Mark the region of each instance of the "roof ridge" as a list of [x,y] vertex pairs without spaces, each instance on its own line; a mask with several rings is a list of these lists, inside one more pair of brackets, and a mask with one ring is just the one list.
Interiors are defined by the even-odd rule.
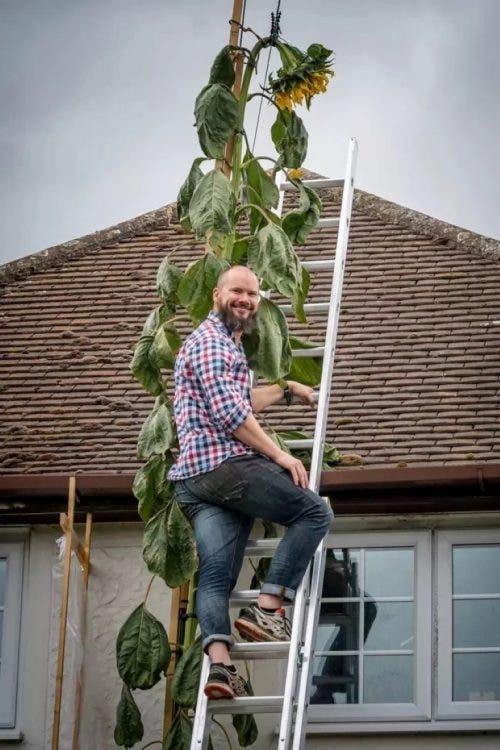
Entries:
[[[389,223],[396,224],[419,233],[450,241],[458,248],[467,250],[490,259],[500,259],[500,240],[482,235],[435,218],[425,214],[356,188],[354,192],[353,202],[355,207],[365,213]],[[335,191],[340,193],[342,189],[336,188]]]
[[26,278],[35,273],[59,266],[65,261],[84,256],[107,245],[116,243],[144,232],[165,228],[170,226],[176,203],[171,203],[152,211],[135,217],[112,226],[42,250],[10,262],[0,267],[0,288],[5,286],[12,282]]

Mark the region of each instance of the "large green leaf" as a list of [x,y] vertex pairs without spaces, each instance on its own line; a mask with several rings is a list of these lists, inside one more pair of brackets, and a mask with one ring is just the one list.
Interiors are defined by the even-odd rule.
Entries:
[[170,659],[171,653],[166,632],[161,622],[154,617],[145,607],[142,602],[132,613],[119,631],[116,645],[117,665],[120,676],[127,686],[132,689],[149,689],[161,679],[161,672],[166,673]]
[[203,654],[201,642],[201,638],[197,638],[194,642],[183,655],[179,661],[176,667],[172,683],[172,698],[178,705],[189,708],[195,705],[198,691]]
[[227,87],[220,83],[210,83],[202,89],[195,102],[195,118],[199,141],[202,150],[206,156],[216,159],[223,159],[226,142],[235,131],[238,121],[238,101]]
[[183,274],[181,270],[170,261],[167,255],[162,261],[158,269],[156,282],[157,290],[163,300],[168,312],[172,314],[175,312],[176,306],[178,304],[177,291],[178,286]]
[[310,232],[317,226],[320,216],[322,208],[322,203],[316,191],[306,187],[297,181],[300,193],[299,209],[287,213],[283,219],[282,224],[283,229],[289,238],[292,244],[304,244]]
[[186,231],[191,231],[191,223],[189,217],[189,207],[192,196],[196,187],[203,177],[203,173],[199,166],[205,159],[202,157],[194,160],[187,177],[179,191],[177,199],[177,213],[179,222]]
[[297,168],[301,167],[306,157],[307,153],[308,135],[301,119],[296,115],[294,111],[290,112],[286,110],[280,110],[274,123],[271,129],[271,136],[276,149],[280,155],[276,167]]
[[172,455],[168,452],[167,457],[162,455],[155,455],[150,458],[149,461],[138,470],[135,476],[132,489],[134,494],[138,501],[138,511],[142,520],[146,522],[162,508],[173,495],[173,483],[166,479],[166,474],[173,461]]
[[197,559],[193,535],[191,527],[175,500],[171,500],[167,507],[161,510],[149,520],[144,531],[143,550],[143,557],[149,570],[163,578],[169,587],[175,588],[190,578],[197,568]]
[[174,368],[176,355],[181,346],[182,341],[174,326],[171,322],[168,321],[158,327],[149,351],[149,358],[151,362],[159,368]]
[[[265,210],[278,207],[279,199],[279,191],[273,179],[266,172],[262,167],[257,159],[252,158],[251,154],[247,152],[244,161],[245,162],[244,175],[246,179],[247,197],[249,203],[254,204]],[[265,220],[260,211],[252,208],[250,211],[250,232],[253,233],[260,227]]]
[[211,253],[207,253],[203,258],[189,265],[178,287],[178,294],[180,302],[188,311],[195,325],[205,318],[213,304],[212,293],[220,273],[228,267],[227,262],[221,260]]
[[288,298],[293,298],[302,282],[302,271],[300,262],[287,236],[281,228],[273,224],[266,224],[250,241],[248,251],[248,261],[252,269],[269,287],[278,291]]
[[291,368],[291,349],[288,338],[288,332],[286,320],[281,310],[270,300],[263,298],[260,303],[256,320],[256,327],[250,335],[243,338],[243,342],[250,366],[259,375],[271,382],[284,378]]
[[191,737],[192,731],[192,722],[180,711],[171,726],[169,731],[163,742],[162,750],[190,750]]
[[154,336],[155,333],[159,325],[168,318],[168,312],[163,304],[154,308],[148,316],[144,324],[142,331],[141,336]]
[[[237,714],[232,716],[232,722],[237,734],[240,747],[247,747],[255,743],[258,737],[258,729],[253,715],[249,714]],[[250,695],[254,694],[250,681],[251,680],[247,680],[247,687]]]
[[144,729],[141,717],[140,711],[134,700],[131,692],[127,685],[123,684],[120,700],[117,707],[116,716],[116,723],[114,733],[114,740],[117,745],[130,748],[143,738]]
[[205,239],[208,232],[212,244],[219,242],[220,238],[230,233],[233,227],[235,201],[229,180],[220,170],[215,169],[207,173],[199,182],[192,196],[189,209],[189,214],[192,230],[198,239]]
[[139,457],[147,459],[156,454],[163,454],[174,445],[175,437],[171,415],[167,406],[161,399],[157,399],[153,409],[146,419],[141,429],[138,440],[138,453]]
[[[293,358],[291,368],[287,378],[313,387],[317,385],[321,382],[323,357],[301,357]],[[290,343],[292,350],[297,349],[302,349],[315,348],[319,345],[304,341],[296,337],[290,336]]]
[[219,83],[220,84],[224,84],[227,88],[231,89],[235,81],[235,76],[234,65],[229,46],[225,46],[217,55],[212,65],[211,72],[210,70],[209,84]]
[[161,373],[157,364],[151,361],[149,354],[154,338],[151,334],[145,336],[141,336],[135,348],[132,360],[130,364],[130,368],[134,376],[148,392],[157,397],[162,392],[163,388]]
[[301,285],[297,288],[292,301],[292,305],[295,316],[299,322],[306,323],[307,319],[305,312],[304,305],[308,295],[310,284],[310,275],[306,268],[302,265],[302,274]]

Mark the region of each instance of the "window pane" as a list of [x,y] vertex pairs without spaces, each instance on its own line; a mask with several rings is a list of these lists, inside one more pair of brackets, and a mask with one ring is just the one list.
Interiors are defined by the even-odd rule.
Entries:
[[339,549],[333,550],[327,550],[325,565],[325,572],[322,597],[354,597],[359,596],[359,584],[360,554],[359,550],[351,549]]
[[4,606],[5,602],[4,600],[5,596],[6,581],[7,569],[7,558],[0,558],[0,607]]
[[462,546],[453,546],[453,594],[477,594],[500,593],[500,545]]
[[379,656],[364,656],[364,703],[410,703],[414,702],[413,691],[413,656],[407,655],[399,655],[395,656],[383,655]]
[[453,654],[453,701],[500,701],[500,653],[471,653],[467,654]]
[[351,704],[359,702],[358,691],[359,678],[358,671],[358,656],[323,656],[314,658],[311,697],[311,703],[338,704]]
[[413,602],[365,602],[364,621],[365,644],[364,648],[368,650],[388,650],[413,649],[414,628],[413,619]]
[[[0,659],[1,657],[2,640],[3,624],[3,611],[0,610]],[[0,672],[1,670],[1,663],[0,665]]]
[[329,603],[321,605],[319,624],[317,632],[315,650],[320,651],[357,650],[359,646],[359,604],[351,602],[345,603]]
[[365,553],[365,585],[366,593],[375,598],[382,596],[413,596],[413,564],[414,550],[406,548],[395,548],[393,549],[368,549]]
[[500,646],[500,599],[477,599],[475,600],[454,600],[453,605],[453,644],[454,648],[465,647],[495,647]]

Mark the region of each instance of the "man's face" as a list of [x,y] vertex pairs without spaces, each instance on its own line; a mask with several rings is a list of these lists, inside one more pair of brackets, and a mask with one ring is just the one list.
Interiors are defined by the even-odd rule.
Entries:
[[249,333],[253,328],[259,302],[259,289],[257,277],[248,269],[236,267],[228,272],[223,279],[221,288],[215,287],[214,292],[214,308],[222,317],[225,324],[230,330],[245,333]]

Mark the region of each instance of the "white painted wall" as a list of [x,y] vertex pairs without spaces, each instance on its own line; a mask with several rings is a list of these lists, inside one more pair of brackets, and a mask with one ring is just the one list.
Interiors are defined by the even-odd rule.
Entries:
[[[150,577],[141,557],[142,524],[98,524],[94,529],[91,559],[92,567],[89,590],[87,638],[85,653],[84,698],[82,719],[81,750],[114,750],[113,739],[116,706],[120,695],[121,686],[115,663],[115,641],[119,629],[130,612],[141,602]],[[52,572],[56,561],[57,547],[55,541],[61,534],[56,527],[34,527],[31,531],[25,576],[25,594],[23,610],[21,669],[21,711],[20,728],[25,738],[20,746],[29,750],[47,750],[50,746],[54,687],[52,678],[56,656],[59,602],[54,599]],[[431,750],[435,747],[439,750],[498,750],[500,734],[467,734],[385,735],[377,733],[366,736],[308,736],[307,748],[313,750],[355,750]],[[136,691],[134,695],[141,709],[146,732],[139,748],[161,736],[164,693],[164,681],[154,689],[143,693]],[[170,594],[158,579],[151,590],[148,607],[168,627]],[[252,680],[256,692],[273,692],[274,676],[280,671],[275,662],[267,665],[261,662],[252,669]],[[268,750],[274,746],[277,717],[265,716],[259,719],[260,735],[253,749]],[[216,750],[227,749],[227,742],[216,729],[214,746]],[[0,750],[10,749],[14,745],[0,740]],[[70,744],[65,739],[60,750],[70,750]],[[279,692],[279,686],[274,683],[274,692]]]

